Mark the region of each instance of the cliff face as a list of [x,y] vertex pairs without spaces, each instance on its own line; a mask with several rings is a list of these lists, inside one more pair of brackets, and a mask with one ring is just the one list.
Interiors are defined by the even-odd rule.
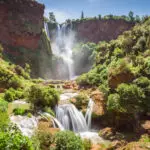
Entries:
[[26,63],[30,64],[33,76],[42,76],[41,73],[45,75],[46,70],[41,70],[40,64],[44,65],[51,62],[49,62],[45,61],[45,56],[49,58],[46,59],[49,60],[51,55],[51,49],[50,42],[47,37],[43,29],[44,27],[44,5],[40,4],[34,0],[0,0],[0,43],[3,45],[4,49],[3,53],[8,59],[14,63],[18,64],[22,66]]
[[134,25],[134,23],[131,23],[124,20],[116,20],[111,19],[107,20],[91,20],[80,23],[77,23],[76,28],[77,35],[79,40],[82,40],[86,42],[90,41],[91,42],[98,43],[100,41],[109,41],[113,39],[115,39],[121,34],[125,31],[131,29]]
[[14,47],[19,47],[21,46],[30,49],[36,49],[38,46],[38,41],[40,40],[40,36],[43,26],[43,21],[44,7],[45,6],[40,4],[35,1],[31,0],[0,0],[0,42],[4,45],[10,45]]

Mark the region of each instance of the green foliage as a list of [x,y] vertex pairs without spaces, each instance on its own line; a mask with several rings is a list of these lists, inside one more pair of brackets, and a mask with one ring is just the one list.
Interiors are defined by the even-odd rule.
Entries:
[[5,130],[8,126],[9,121],[9,117],[7,113],[8,112],[0,111],[0,132]]
[[34,147],[35,150],[46,150],[51,149],[51,146],[54,142],[54,136],[48,132],[40,131],[38,131],[32,138],[33,143]]
[[24,98],[24,94],[22,90],[16,90],[12,88],[9,89],[5,92],[4,99],[9,102],[13,102],[11,101],[16,100]]
[[22,150],[20,149],[25,150],[33,150],[32,142],[26,137],[22,135],[20,131],[17,131],[19,130],[15,128],[17,127],[11,127],[11,128],[7,130],[9,131],[2,132],[4,131],[0,131],[0,149],[3,150]]
[[54,106],[58,103],[59,99],[59,94],[54,88],[46,87],[38,85],[35,85],[31,86],[29,91],[28,94],[28,100],[33,104],[35,108],[38,107],[39,107],[43,108],[47,106],[48,107],[53,107],[51,108],[56,107]]
[[7,102],[1,98],[0,99],[0,112],[6,112],[8,107],[8,102]]
[[82,109],[82,107],[87,107],[89,99],[88,97],[85,93],[81,93],[73,98],[77,99],[76,100],[75,102],[71,101],[78,109]]
[[25,109],[21,108],[15,108],[13,111],[14,115],[23,115],[21,116],[25,115],[26,111]]
[[129,19],[132,23],[134,20],[134,14],[131,10],[128,15],[129,17]]
[[29,64],[25,64],[25,68],[24,70],[21,66],[17,65],[14,67],[16,68],[14,68],[17,74],[25,78],[26,79],[30,79],[30,72],[31,72]]
[[55,23],[56,21],[56,20],[55,16],[53,12],[49,12],[49,20],[51,23]]
[[84,150],[91,150],[92,144],[90,140],[86,139],[85,138],[83,142],[84,146]]
[[57,133],[56,134],[55,140],[56,146],[56,150],[61,150],[59,149],[64,150],[82,150],[84,149],[82,141],[80,137],[75,135],[76,134],[70,131],[62,131]]
[[114,94],[110,94],[108,98],[107,105],[107,109],[111,111],[121,111],[120,100],[120,95],[116,93]]
[[47,107],[45,107],[44,110],[44,112],[46,112],[55,117],[55,113],[54,112],[51,108]]
[[136,85],[132,84],[128,85],[129,84],[120,84],[116,90],[117,92],[120,96],[120,104],[123,109],[127,112],[131,112],[131,113],[135,112],[139,112],[142,111],[142,107],[141,109],[143,101],[143,100],[145,97],[144,93],[142,89]]

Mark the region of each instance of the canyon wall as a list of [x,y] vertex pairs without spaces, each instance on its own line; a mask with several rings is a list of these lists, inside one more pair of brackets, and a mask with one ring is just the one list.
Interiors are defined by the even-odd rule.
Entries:
[[3,45],[4,49],[3,53],[8,59],[14,63],[18,64],[22,66],[26,63],[30,64],[32,70],[32,74],[36,75],[37,76],[41,76],[39,72],[43,72],[44,75],[44,70],[41,71],[40,63],[43,67],[43,62],[46,63],[44,59],[45,56],[50,57],[47,55],[51,55],[51,49],[50,42],[47,37],[43,29],[44,27],[44,10],[45,6],[33,0],[0,0],[0,43]]
[[78,39],[83,41],[86,42],[91,42],[98,43],[100,41],[109,41],[113,39],[115,39],[125,31],[129,30],[136,24],[134,23],[128,22],[122,19],[117,20],[111,19],[107,19],[109,20],[89,20],[78,23],[75,26],[77,34]]

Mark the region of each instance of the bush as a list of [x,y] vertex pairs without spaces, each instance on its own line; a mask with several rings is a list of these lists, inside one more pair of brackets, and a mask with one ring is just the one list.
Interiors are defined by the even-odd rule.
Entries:
[[11,101],[15,100],[24,98],[24,94],[23,93],[20,89],[20,91],[18,90],[16,90],[12,88],[9,89],[5,92],[4,99],[9,102],[13,102]]
[[8,102],[7,102],[2,99],[0,99],[0,112],[7,112],[8,106]]
[[117,92],[120,96],[120,104],[123,109],[127,112],[131,113],[138,112],[142,111],[141,108],[143,104],[143,100],[145,97],[143,90],[139,87],[137,85],[131,84],[130,85],[126,84],[122,83],[124,84],[120,84],[117,89],[116,92],[117,90]]
[[25,109],[19,108],[15,108],[13,111],[14,115],[25,115],[26,111]]
[[92,144],[90,140],[88,139],[84,139],[83,143],[84,145],[84,150],[91,150]]
[[44,112],[46,112],[55,117],[55,113],[54,112],[51,108],[47,107],[45,107],[44,110]]
[[46,87],[38,85],[35,85],[31,86],[29,91],[28,94],[28,100],[33,104],[35,108],[38,107],[39,107],[43,108],[47,106],[48,107],[54,108],[57,103],[58,103],[59,99],[59,94],[54,88]]
[[110,94],[108,97],[107,105],[107,109],[111,111],[120,111],[121,108],[120,103],[120,95],[116,93],[114,94]]
[[70,131],[62,131],[57,133],[56,134],[55,138],[56,150],[82,150],[84,149],[82,141],[80,137],[75,135],[76,134]]
[[50,149],[51,150],[51,146],[54,142],[54,138],[53,135],[48,132],[40,131],[39,131],[35,134],[36,135],[32,137],[34,148],[34,149],[38,150],[36,149],[45,150],[49,150]]
[[[7,113],[7,112],[0,111],[0,132],[5,130],[8,126],[9,121],[9,117]],[[0,144],[1,146],[1,142]]]
[[87,95],[85,93],[81,93],[73,98],[77,99],[76,100],[75,102],[70,101],[79,109],[82,109],[83,106],[87,107],[89,99]]
[[[27,64],[25,69],[24,69],[21,66],[17,65],[15,66],[15,70],[17,74],[25,78],[25,79],[30,79],[30,76],[29,73],[31,72],[29,71],[30,69],[29,68],[30,68]],[[28,67],[29,67],[29,68]],[[26,70],[25,70],[26,69]]]
[[0,131],[0,149],[3,150],[8,150],[6,149],[11,150],[33,150],[32,143],[28,138],[22,135],[20,131],[17,131],[19,130],[15,128],[17,127],[11,127],[11,128],[4,132]]

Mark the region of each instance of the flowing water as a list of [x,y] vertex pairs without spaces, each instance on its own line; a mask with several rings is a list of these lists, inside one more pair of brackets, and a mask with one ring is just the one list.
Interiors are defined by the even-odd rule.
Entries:
[[56,116],[57,118],[61,123],[66,130],[71,130],[75,132],[87,131],[88,127],[87,129],[87,125],[84,117],[82,113],[83,112],[78,111],[76,107],[72,104],[63,104],[65,105],[60,105],[56,107]]
[[30,137],[32,136],[35,130],[38,126],[38,120],[37,118],[33,116],[30,118],[26,116],[11,116],[10,119],[12,122],[16,124],[23,134],[24,135]]
[[73,55],[72,51],[75,40],[75,33],[73,31],[71,26],[68,26],[68,24],[64,24],[60,26],[58,23],[57,28],[57,33],[55,38],[53,39],[51,44],[53,53],[57,56],[62,58],[64,62],[64,66],[60,66],[62,67],[60,68],[59,69],[60,72],[64,72],[64,71],[67,65],[68,70],[67,71],[69,75],[70,76],[65,78],[68,79],[70,79],[74,77],[74,71],[73,62],[72,53]]
[[92,99],[90,99],[88,105],[87,110],[85,115],[85,119],[87,123],[88,129],[92,128],[91,127],[91,124],[92,114],[94,102]]

